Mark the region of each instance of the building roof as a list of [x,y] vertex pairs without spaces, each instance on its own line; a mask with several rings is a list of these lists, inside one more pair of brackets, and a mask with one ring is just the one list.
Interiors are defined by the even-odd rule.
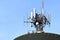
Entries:
[[45,32],[41,33],[32,33],[23,35],[16,38],[13,40],[60,40],[60,35],[56,34],[48,33],[43,33]]

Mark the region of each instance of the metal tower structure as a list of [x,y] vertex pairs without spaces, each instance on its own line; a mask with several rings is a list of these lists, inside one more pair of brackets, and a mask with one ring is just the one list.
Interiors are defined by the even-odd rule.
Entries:
[[42,32],[44,27],[46,26],[44,25],[50,25],[50,22],[48,18],[50,17],[46,17],[44,14],[44,0],[42,0],[42,9],[41,14],[39,14],[37,13],[35,7],[34,9],[34,13],[33,14],[35,15],[32,15],[32,11],[31,13],[31,17],[30,15],[29,21],[25,21],[23,22],[30,23],[30,24],[32,28],[32,23],[35,27],[37,32],[38,31],[41,31]]

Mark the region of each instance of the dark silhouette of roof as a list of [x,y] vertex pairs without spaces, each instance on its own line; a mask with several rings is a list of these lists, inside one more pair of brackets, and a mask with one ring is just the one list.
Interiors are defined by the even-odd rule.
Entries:
[[16,38],[13,40],[60,40],[60,35],[56,34],[48,33],[43,33],[45,32],[41,33],[32,33],[23,35]]

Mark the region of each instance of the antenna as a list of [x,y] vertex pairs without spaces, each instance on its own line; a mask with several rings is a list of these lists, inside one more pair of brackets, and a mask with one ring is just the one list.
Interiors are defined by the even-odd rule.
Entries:
[[30,25],[32,28],[32,11],[31,13],[31,14],[30,18],[31,16],[30,21],[31,22]]
[[34,7],[34,19],[36,16],[36,9]]
[[32,11],[31,13],[31,17],[30,15],[32,21]]
[[44,0],[42,0],[42,14],[44,14]]
[[49,23],[48,22],[49,28],[50,26],[51,22],[50,24],[51,20],[51,14],[49,13],[47,13],[46,18],[47,16],[47,20]]

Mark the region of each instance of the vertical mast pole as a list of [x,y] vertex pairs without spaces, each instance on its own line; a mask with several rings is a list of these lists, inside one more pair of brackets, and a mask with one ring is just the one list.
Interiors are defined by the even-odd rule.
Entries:
[[34,7],[34,19],[36,16],[36,9]]
[[42,27],[41,31],[43,31],[44,25],[44,0],[42,0],[42,17],[43,15]]
[[44,0],[42,0],[42,14],[44,14]]

